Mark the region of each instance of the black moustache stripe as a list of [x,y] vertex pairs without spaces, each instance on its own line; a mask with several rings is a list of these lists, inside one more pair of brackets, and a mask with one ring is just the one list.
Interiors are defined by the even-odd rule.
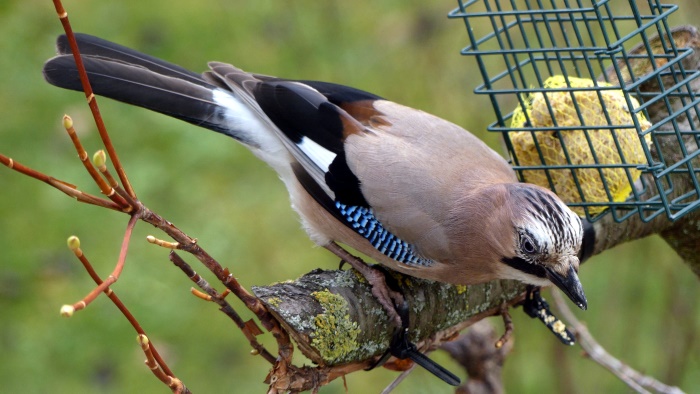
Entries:
[[546,278],[546,273],[545,269],[541,266],[536,264],[530,263],[524,259],[520,257],[503,257],[500,261],[511,267],[527,274],[535,276],[541,278]]

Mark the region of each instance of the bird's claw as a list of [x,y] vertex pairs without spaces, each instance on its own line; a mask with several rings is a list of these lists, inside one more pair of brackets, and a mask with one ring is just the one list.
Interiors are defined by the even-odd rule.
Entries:
[[567,345],[575,345],[575,336],[566,328],[565,324],[554,315],[549,308],[549,304],[544,300],[540,293],[540,288],[528,284],[525,300],[522,305],[525,313],[532,318],[537,318],[544,323],[547,328],[563,343]]
[[404,320],[400,315],[399,306],[405,303],[405,299],[395,278],[381,266],[368,267],[370,271],[363,274],[371,285],[371,293],[384,309],[390,320],[394,323],[396,327],[402,327]]
[[370,370],[382,365],[392,356],[402,360],[409,359],[426,370],[445,382],[453,386],[458,386],[461,382],[458,377],[419,351],[416,346],[409,339],[408,333],[409,329],[409,311],[408,302],[404,299],[401,303],[397,303],[395,312],[398,314],[402,325],[395,330],[389,347],[385,353],[372,365],[366,370]]

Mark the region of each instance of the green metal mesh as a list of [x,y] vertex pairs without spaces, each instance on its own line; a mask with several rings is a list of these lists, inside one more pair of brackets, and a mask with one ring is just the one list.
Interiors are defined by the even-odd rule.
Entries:
[[[691,88],[699,74],[693,48],[697,31],[691,27],[670,29],[666,18],[679,7],[657,1],[529,0],[458,0],[459,6],[449,14],[450,18],[460,18],[465,22],[470,43],[461,53],[474,57],[484,82],[475,89],[475,93],[488,96],[495,111],[496,120],[487,127],[489,131],[501,133],[514,168],[522,181],[543,173],[549,188],[561,195],[554,178],[565,172],[571,180],[572,189],[577,193],[576,198],[563,198],[572,208],[593,222],[609,212],[619,222],[638,214],[645,222],[663,213],[673,221],[699,206],[700,184],[700,149],[688,149],[687,145],[697,148],[700,143],[700,133],[697,126],[699,100]],[[534,113],[518,113],[517,108],[529,109],[535,97],[541,100],[553,123],[549,126],[537,125]],[[524,135],[534,144],[538,163],[526,162],[514,139]],[[595,201],[584,192],[586,172],[596,174],[603,198]],[[629,141],[621,138],[622,132],[630,130],[636,133],[634,143],[641,147],[638,160],[631,160],[625,146]],[[628,187],[623,198],[615,198],[615,185],[610,184],[610,171],[619,171]],[[553,139],[563,161],[554,163],[545,151],[542,141],[545,134]],[[554,93],[564,98],[574,112],[573,126],[561,121],[561,108]],[[590,124],[584,109],[596,103],[601,107],[602,123]],[[611,136],[607,147],[618,160],[614,164],[601,158],[609,152],[600,152],[601,133]],[[677,143],[679,155],[664,157],[659,144]],[[690,187],[680,191],[673,188],[679,174],[688,178]],[[574,76],[599,82],[586,87],[576,86]],[[622,104],[612,111],[608,97],[618,94]],[[561,76],[560,83],[552,88],[548,77]],[[581,152],[587,152],[591,161],[577,160]],[[575,147],[568,133],[580,133]],[[621,123],[615,111],[625,113],[627,121]]]

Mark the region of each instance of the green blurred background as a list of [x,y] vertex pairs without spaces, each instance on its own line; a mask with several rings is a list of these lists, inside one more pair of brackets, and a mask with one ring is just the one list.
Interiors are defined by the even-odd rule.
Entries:
[[[445,18],[455,1],[356,0],[349,2],[307,0],[191,1],[65,1],[75,30],[107,38],[195,70],[204,70],[208,60],[226,61],[256,72],[293,78],[325,80],[355,86],[458,123],[499,148],[497,137],[484,132],[493,115],[488,100],[471,92],[479,81],[474,61],[458,54],[468,41],[462,22]],[[127,216],[79,204],[43,184],[0,167],[0,392],[28,392],[81,393],[168,392],[145,368],[131,327],[104,296],[70,320],[59,317],[59,307],[83,297],[94,285],[64,243],[72,233],[81,237],[83,249],[103,276],[110,272],[116,260]],[[336,268],[338,259],[311,244],[290,207],[285,189],[274,173],[236,142],[163,116],[101,99],[102,113],[141,200],[194,237],[248,286],[294,278],[316,267]],[[697,279],[664,242],[654,237],[610,250],[584,266],[581,275],[589,299],[589,312],[576,311],[605,348],[637,369],[692,392],[700,385],[700,343],[696,337],[700,320],[696,302],[700,293]],[[163,353],[178,376],[198,393],[263,392],[268,365],[259,357],[251,357],[242,335],[216,308],[189,295],[190,281],[168,262],[165,250],[146,244],[144,237],[154,230],[143,223],[137,227],[125,271],[113,289],[124,299]],[[61,115],[71,114],[89,152],[101,147],[82,95],[49,87],[40,75],[43,61],[54,54],[54,38],[63,31],[49,0],[5,0],[0,3],[0,153],[96,193],[61,126]],[[515,348],[504,369],[507,390],[517,393],[562,392],[628,392],[621,382],[581,355],[581,349],[563,347],[539,324],[515,309]],[[378,392],[397,375],[393,371],[377,370],[347,377],[349,392]],[[396,390],[401,393],[453,392],[421,369],[416,371]],[[691,0],[683,0],[671,24],[693,23],[700,6]],[[325,393],[345,392],[341,380],[321,389]],[[433,356],[453,370],[459,369],[443,353]]]

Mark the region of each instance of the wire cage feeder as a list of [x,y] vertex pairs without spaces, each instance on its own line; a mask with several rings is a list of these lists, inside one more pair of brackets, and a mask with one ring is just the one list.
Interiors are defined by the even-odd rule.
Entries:
[[496,120],[487,127],[489,131],[501,133],[507,151],[520,180],[548,187],[556,193],[580,215],[594,222],[610,212],[617,223],[637,215],[645,222],[665,213],[670,220],[675,220],[700,206],[700,148],[700,132],[697,127],[699,98],[692,89],[700,85],[698,66],[700,58],[695,49],[700,41],[697,30],[689,26],[670,28],[667,19],[679,7],[658,1],[532,0],[458,0],[459,6],[448,15],[465,21],[470,43],[461,53],[474,57],[483,80],[475,93],[488,96],[495,112]]

